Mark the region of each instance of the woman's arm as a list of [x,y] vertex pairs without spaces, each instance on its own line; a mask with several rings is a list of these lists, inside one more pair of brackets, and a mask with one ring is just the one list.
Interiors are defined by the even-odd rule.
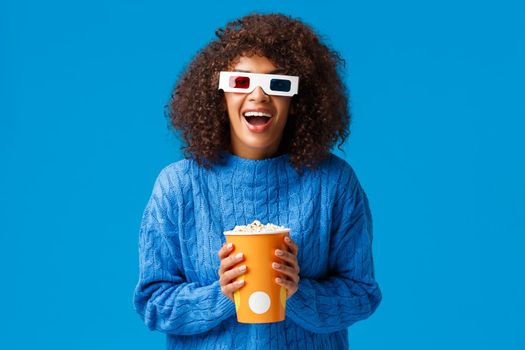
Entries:
[[326,333],[344,330],[355,322],[368,318],[376,309],[383,297],[374,276],[374,269],[372,253],[372,219],[367,197],[349,165],[342,177],[340,192],[334,208],[332,230],[333,236],[330,243],[329,259],[331,275],[323,281],[301,277],[298,290],[287,302],[287,317],[305,329],[318,333]]
[[139,237],[139,246],[140,268],[139,281],[135,289],[134,298],[134,306],[148,328],[166,333],[182,335],[191,335],[206,332],[214,328],[227,318],[235,314],[234,304],[221,291],[218,281],[205,286],[195,283],[189,283],[185,279],[179,242],[178,227],[178,219],[179,201],[175,196],[174,191],[169,191],[177,185],[163,171],[157,179],[150,199],[146,207],[142,220]]

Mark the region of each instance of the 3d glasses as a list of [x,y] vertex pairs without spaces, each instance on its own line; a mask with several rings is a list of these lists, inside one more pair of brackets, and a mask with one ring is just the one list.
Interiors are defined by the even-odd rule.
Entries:
[[267,95],[284,96],[292,96],[298,93],[298,89],[299,77],[295,76],[268,74],[249,73],[225,71],[221,71],[219,79],[219,88],[226,92],[251,93],[259,85]]

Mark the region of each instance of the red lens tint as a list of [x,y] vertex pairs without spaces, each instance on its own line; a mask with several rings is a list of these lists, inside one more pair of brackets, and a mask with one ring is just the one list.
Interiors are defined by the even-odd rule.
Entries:
[[232,76],[234,77],[230,77],[229,86],[232,88],[236,88],[245,89],[249,88],[250,84],[250,79],[249,77],[241,76]]

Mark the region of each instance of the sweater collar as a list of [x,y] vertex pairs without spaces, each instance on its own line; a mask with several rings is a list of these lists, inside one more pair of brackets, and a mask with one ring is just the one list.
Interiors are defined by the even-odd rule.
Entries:
[[251,166],[266,166],[278,163],[283,163],[287,162],[289,158],[288,152],[278,156],[257,160],[245,158],[239,156],[234,154],[229,151],[224,151],[222,154],[223,159],[224,159],[226,164],[233,165],[250,167]]
[[241,157],[231,153],[230,151],[224,151],[221,153],[222,163],[218,166],[235,172],[250,173],[256,172],[261,173],[272,172],[282,170],[289,168],[293,168],[289,162],[289,154],[287,153],[277,156],[260,160],[255,160]]

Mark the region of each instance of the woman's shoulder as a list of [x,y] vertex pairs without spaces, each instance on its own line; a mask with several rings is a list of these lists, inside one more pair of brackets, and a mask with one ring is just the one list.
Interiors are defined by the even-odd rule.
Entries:
[[320,170],[335,181],[339,182],[355,176],[354,168],[344,159],[333,153],[330,153],[319,165]]
[[156,187],[160,187],[166,190],[171,192],[174,188],[178,188],[187,186],[189,181],[188,176],[190,172],[191,166],[191,160],[187,159],[183,159],[178,161],[173,162],[163,167],[160,171],[157,177],[156,182]]
[[190,159],[182,159],[177,161],[170,163],[163,168],[160,172],[160,174],[171,175],[183,175],[189,172],[191,165],[192,160]]

